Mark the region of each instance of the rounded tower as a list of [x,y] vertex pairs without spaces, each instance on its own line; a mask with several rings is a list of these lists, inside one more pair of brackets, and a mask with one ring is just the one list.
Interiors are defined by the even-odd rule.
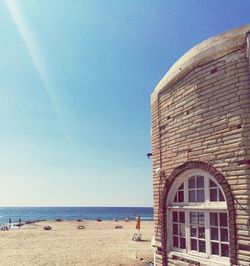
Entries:
[[152,124],[152,148],[155,238],[155,257],[156,265],[215,265],[219,263],[223,265],[250,265],[250,83],[249,66],[250,24],[208,39],[194,47],[179,59],[171,68],[156,87],[151,96]]

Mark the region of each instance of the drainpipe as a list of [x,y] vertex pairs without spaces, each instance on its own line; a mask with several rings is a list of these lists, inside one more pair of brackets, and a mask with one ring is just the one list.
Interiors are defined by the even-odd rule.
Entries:
[[247,46],[247,55],[249,66],[250,68],[250,31],[249,31],[247,32],[246,32]]

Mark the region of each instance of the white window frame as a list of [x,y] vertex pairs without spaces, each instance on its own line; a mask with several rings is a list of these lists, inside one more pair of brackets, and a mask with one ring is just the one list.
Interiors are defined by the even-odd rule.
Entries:
[[[228,213],[227,210],[226,198],[224,192],[219,184],[215,178],[210,174],[202,170],[196,169],[189,169],[180,174],[175,180],[168,194],[167,201],[166,200],[167,208],[167,251],[169,255],[173,254],[184,257],[190,259],[202,261],[204,265],[216,265],[216,263],[220,263],[222,265],[230,265],[230,258],[211,254],[210,227],[210,212]],[[191,250],[191,246],[190,244],[191,240],[190,235],[190,212],[203,212],[205,216],[205,233],[206,253]],[[185,215],[185,227],[186,249],[182,249],[173,247],[172,217],[173,211],[184,211]],[[199,175],[204,176],[204,202],[188,202],[188,179],[193,176],[197,176]],[[209,178],[213,181],[221,191],[224,197],[225,201],[209,201],[210,197]],[[174,202],[174,198],[176,193],[178,189],[183,182],[184,186],[184,202]],[[229,227],[227,227],[227,228],[229,232]]]

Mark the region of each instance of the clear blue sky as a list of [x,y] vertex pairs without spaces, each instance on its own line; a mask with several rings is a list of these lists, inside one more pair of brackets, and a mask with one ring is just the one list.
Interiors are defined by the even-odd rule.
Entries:
[[146,158],[146,153],[151,151],[150,136],[151,117],[150,110],[150,95],[156,85],[171,66],[179,57],[194,45],[214,35],[250,22],[250,1],[195,0],[183,1],[128,0],[112,1],[30,0],[4,1],[0,2],[0,170],[0,206],[152,206],[152,188],[151,161]]

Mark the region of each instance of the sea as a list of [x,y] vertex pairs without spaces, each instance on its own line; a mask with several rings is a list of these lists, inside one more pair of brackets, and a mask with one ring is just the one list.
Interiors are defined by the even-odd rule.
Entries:
[[95,220],[99,218],[102,220],[111,220],[115,219],[122,220],[128,218],[133,221],[139,214],[142,220],[146,220],[153,221],[153,208],[149,207],[0,207],[0,224],[4,224],[8,223],[10,218],[12,223],[18,222],[20,217],[22,222],[31,221],[44,220],[48,220],[48,221],[57,219],[68,220],[75,220],[79,219],[88,220]]

